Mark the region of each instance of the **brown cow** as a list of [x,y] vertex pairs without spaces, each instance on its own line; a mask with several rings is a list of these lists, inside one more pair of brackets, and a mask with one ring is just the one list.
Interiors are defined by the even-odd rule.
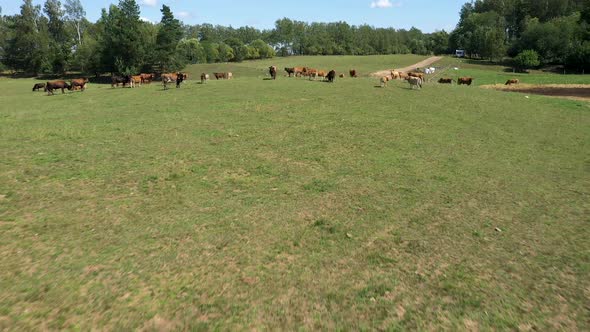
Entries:
[[141,78],[141,84],[150,84],[155,77],[155,74],[150,74],[142,73],[139,75]]
[[408,76],[412,77],[416,77],[422,79],[420,80],[424,81],[425,77],[424,73],[416,72],[410,72],[409,71]]
[[294,76],[295,72],[295,68],[286,68],[288,67],[284,68],[284,69],[287,73],[290,78],[293,73]]
[[39,89],[43,88],[45,91],[45,88],[46,84],[44,83],[36,83],[33,88],[32,90],[33,92],[35,91],[39,91]]
[[71,90],[71,86],[69,84],[62,80],[57,80],[59,81],[55,81],[47,82],[45,87],[45,91],[47,91],[49,96],[50,95],[54,95],[54,94],[53,90],[57,90],[61,89],[63,95],[65,93],[65,89]]
[[221,79],[225,79],[227,78],[227,74],[225,73],[214,73],[214,75],[216,79],[217,80]]
[[277,72],[277,67],[275,66],[270,66],[269,69],[269,73],[272,79],[275,80],[276,80]]
[[133,88],[137,86],[141,86],[142,82],[142,78],[141,75],[132,75],[130,81],[130,87]]
[[70,84],[73,90],[77,90],[79,89],[82,91],[84,91],[86,87],[86,84],[90,81],[86,78],[81,78],[79,79],[75,79],[71,80]]
[[387,82],[390,80],[389,76],[384,76],[380,78],[380,83],[381,87],[385,87],[387,86]]
[[340,74],[339,77],[341,78],[345,78],[345,74]]
[[510,79],[504,84],[506,85],[519,84],[519,80],[517,79]]
[[308,75],[305,75],[307,67],[294,67],[293,70],[295,77],[306,76]]
[[305,67],[307,68],[304,68],[304,75],[309,77],[310,81],[312,78],[315,79],[318,73],[318,71],[317,69],[309,68]]
[[403,72],[399,72],[399,78],[402,79],[406,79],[410,76],[408,74]]
[[392,79],[396,80],[399,79],[400,79],[400,72],[399,72],[395,70],[391,70],[391,75]]
[[459,77],[457,81],[458,85],[466,84],[466,85],[470,86],[472,83],[474,79],[470,77]]
[[325,79],[326,75],[327,77],[327,72],[324,70],[318,70],[317,73],[317,75],[315,76]]
[[355,78],[357,77],[357,73],[355,69],[351,69],[349,72],[350,77]]
[[440,84],[451,84],[453,83],[453,79],[451,78],[440,78],[438,82]]

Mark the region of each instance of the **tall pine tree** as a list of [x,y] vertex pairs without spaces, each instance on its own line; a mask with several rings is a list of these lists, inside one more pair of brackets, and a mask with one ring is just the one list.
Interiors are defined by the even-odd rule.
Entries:
[[162,18],[156,40],[156,53],[157,61],[162,71],[179,70],[185,65],[185,59],[177,50],[177,46],[179,42],[183,37],[183,33],[180,21],[174,18],[173,14],[168,6],[163,5],[161,10],[162,14]]

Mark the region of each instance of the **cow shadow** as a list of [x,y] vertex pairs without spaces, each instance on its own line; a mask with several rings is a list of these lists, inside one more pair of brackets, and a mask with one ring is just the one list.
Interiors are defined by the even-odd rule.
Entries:
[[274,80],[272,78],[263,78],[264,81]]

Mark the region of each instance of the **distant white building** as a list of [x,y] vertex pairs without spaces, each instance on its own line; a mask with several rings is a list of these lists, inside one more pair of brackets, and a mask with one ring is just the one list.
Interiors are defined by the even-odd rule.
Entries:
[[465,57],[465,50],[456,50],[456,54],[455,52],[456,57]]

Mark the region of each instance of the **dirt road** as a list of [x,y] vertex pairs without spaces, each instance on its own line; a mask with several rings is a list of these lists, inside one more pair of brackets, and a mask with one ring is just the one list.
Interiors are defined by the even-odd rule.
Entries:
[[[428,66],[442,59],[442,57],[436,56],[435,57],[431,57],[418,63],[412,65],[407,67],[401,68],[393,68],[396,70],[400,72],[408,72],[416,69],[417,68],[423,68]],[[371,76],[377,77],[381,77],[385,76],[390,75],[391,71],[391,69],[386,69],[388,70],[383,70],[378,72],[372,73]]]

